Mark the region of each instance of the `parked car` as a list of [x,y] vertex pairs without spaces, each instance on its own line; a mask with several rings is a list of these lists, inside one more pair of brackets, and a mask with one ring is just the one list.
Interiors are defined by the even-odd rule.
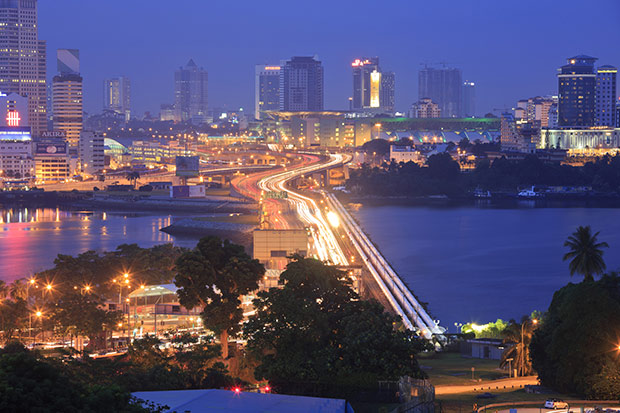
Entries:
[[564,409],[568,408],[568,403],[558,399],[547,399],[544,406],[545,408],[554,409]]

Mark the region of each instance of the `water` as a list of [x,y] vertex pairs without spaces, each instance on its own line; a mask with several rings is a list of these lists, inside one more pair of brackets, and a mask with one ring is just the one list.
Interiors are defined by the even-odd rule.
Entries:
[[577,282],[582,281],[578,276],[570,277],[568,262],[562,261],[565,239],[580,225],[590,225],[594,231],[601,231],[599,240],[608,242],[610,246],[604,256],[609,270],[617,270],[620,266],[620,209],[606,208],[526,208],[498,209],[473,207],[437,208],[402,206],[364,206],[356,215],[363,227],[398,273],[422,301],[429,303],[430,312],[450,331],[456,331],[455,322],[463,323],[473,321],[480,323],[502,319],[518,318],[535,310],[547,310],[555,291],[570,281]]
[[24,208],[0,209],[0,280],[7,282],[53,267],[53,260],[59,254],[74,255],[90,250],[102,251],[113,250],[121,243],[136,243],[142,247],[149,247],[160,244],[172,242],[179,246],[194,247],[197,241],[193,239],[174,238],[158,230],[184,216],[141,213],[106,212],[96,211],[71,211],[48,208],[32,209]]

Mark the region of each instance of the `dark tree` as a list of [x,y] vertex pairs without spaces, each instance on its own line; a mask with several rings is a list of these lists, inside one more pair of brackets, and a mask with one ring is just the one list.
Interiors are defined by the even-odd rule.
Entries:
[[620,324],[620,278],[616,274],[603,276],[600,280],[585,283],[569,284],[556,292],[543,323],[534,334],[530,348],[533,367],[537,372],[543,385],[562,393],[569,394],[573,393],[590,398],[617,400],[620,396],[620,383],[619,338],[617,328]]
[[562,257],[564,261],[570,260],[569,267],[571,276],[577,273],[584,276],[584,281],[592,281],[594,274],[601,274],[606,270],[606,265],[603,259],[603,248],[607,248],[610,246],[605,242],[598,242],[599,231],[593,234],[590,226],[581,226],[565,241],[564,246],[571,250]]
[[249,256],[242,246],[234,244],[227,240],[223,241],[218,237],[209,236],[201,239],[195,249],[187,252],[180,256],[176,264],[177,274],[175,280],[175,284],[179,289],[177,293],[183,306],[190,309],[200,306],[203,310],[201,314],[205,327],[220,335],[223,359],[228,358],[228,336],[236,333],[241,329],[239,324],[243,318],[240,297],[250,292],[258,289],[258,282],[265,273],[264,266]]
[[313,259],[303,259],[297,256],[281,275],[282,288],[260,293],[255,301],[256,315],[250,318],[244,329],[250,351],[261,362],[255,371],[256,379],[267,379],[276,391],[300,394],[317,394],[325,396],[348,396],[346,389],[355,388],[359,390],[376,386],[377,380],[393,380],[404,375],[420,377],[424,374],[419,370],[415,355],[424,348],[425,343],[408,332],[394,331],[394,325],[398,320],[389,314],[376,302],[360,301],[352,288],[347,274]]

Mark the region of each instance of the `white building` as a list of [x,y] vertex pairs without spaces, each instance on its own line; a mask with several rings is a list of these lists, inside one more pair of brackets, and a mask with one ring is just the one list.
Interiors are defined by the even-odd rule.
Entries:
[[98,132],[82,131],[80,135],[79,146],[79,160],[82,172],[91,175],[102,171],[105,167],[104,140],[103,134]]
[[541,149],[563,149],[574,150],[597,149],[611,149],[620,148],[620,128],[591,128],[587,129],[543,129],[541,132],[541,139],[538,147]]
[[2,127],[0,130],[0,176],[11,178],[28,178],[34,176],[34,160],[32,156],[32,143],[30,135],[30,128],[10,128]]
[[402,146],[390,145],[390,161],[398,163],[417,162],[421,160],[421,156],[420,152],[416,151],[415,147],[409,146]]

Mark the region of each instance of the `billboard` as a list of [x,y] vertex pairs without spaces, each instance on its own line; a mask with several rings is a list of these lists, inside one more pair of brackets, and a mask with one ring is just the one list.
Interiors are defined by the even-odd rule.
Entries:
[[188,156],[190,157],[182,156],[176,156],[176,176],[185,177],[197,177],[199,174],[199,156]]
[[35,142],[35,156],[52,156],[67,155],[67,142],[61,139],[40,139]]
[[66,138],[66,132],[64,131],[44,131],[42,132],[41,133],[41,137],[44,138]]

